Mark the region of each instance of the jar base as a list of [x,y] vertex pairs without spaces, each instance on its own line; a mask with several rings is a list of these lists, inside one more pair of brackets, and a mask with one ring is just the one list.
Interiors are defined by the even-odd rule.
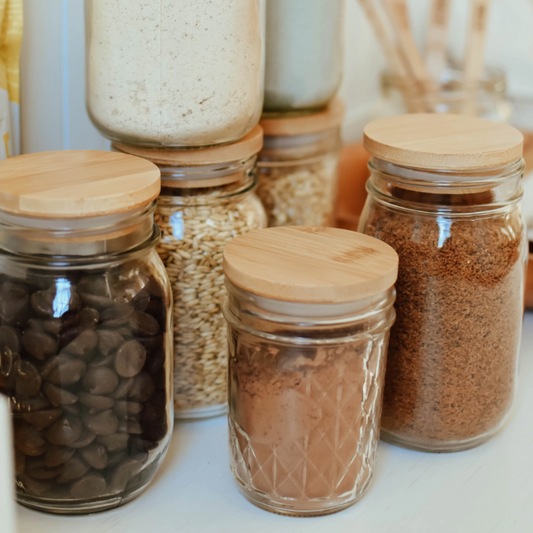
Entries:
[[202,408],[192,409],[183,410],[175,409],[175,420],[188,420],[186,421],[200,420],[218,417],[224,415],[228,414],[228,406],[226,403],[219,405],[206,407]]

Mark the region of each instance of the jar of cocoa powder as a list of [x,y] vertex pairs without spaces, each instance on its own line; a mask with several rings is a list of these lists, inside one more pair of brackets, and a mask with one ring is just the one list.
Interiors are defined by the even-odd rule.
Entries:
[[331,228],[285,227],[255,231],[235,239],[227,245],[224,254],[224,269],[229,296],[224,312],[229,325],[229,415],[231,467],[240,490],[245,497],[261,508],[286,515],[305,516],[329,514],[353,505],[368,489],[373,473],[378,443],[386,353],[390,327],[394,320],[395,283],[399,258],[392,248],[377,240],[355,232]]
[[21,504],[43,511],[65,514],[95,512],[125,504],[141,493],[151,481],[165,456],[173,425],[172,394],[172,354],[171,291],[164,267],[155,249],[160,233],[153,220],[154,200],[160,191],[160,173],[155,165],[128,155],[88,151],[68,151],[30,154],[0,162],[0,392],[9,396],[13,413],[17,496]]
[[524,275],[527,250],[525,226],[519,205],[522,194],[522,135],[512,127],[479,118],[465,116],[411,114],[371,122],[365,129],[365,146],[372,156],[370,164],[371,177],[367,185],[369,196],[358,229],[389,244],[398,252],[400,259],[396,304],[397,320],[392,330],[388,357],[382,423],[382,437],[389,442],[424,451],[447,452],[472,448],[486,441],[502,428],[510,412],[514,397],[524,298]]
[[234,237],[266,226],[265,211],[255,193],[257,182],[255,163],[263,141],[261,127],[257,126],[239,142],[225,146],[191,150],[152,150],[118,144],[114,144],[114,149],[144,157],[157,164],[162,174],[162,190],[157,202],[155,219],[161,230],[162,236],[157,248],[165,266],[172,286],[174,308],[174,398],[175,416],[179,419],[200,419],[227,414],[227,331],[221,307],[226,297],[222,265],[224,248]]

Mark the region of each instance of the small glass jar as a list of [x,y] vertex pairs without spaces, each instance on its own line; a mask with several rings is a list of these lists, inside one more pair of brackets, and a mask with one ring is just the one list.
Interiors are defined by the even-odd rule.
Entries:
[[391,245],[400,256],[396,306],[397,320],[392,330],[388,357],[382,421],[382,437],[392,443],[424,451],[449,452],[472,448],[485,442],[503,426],[508,417],[514,398],[522,322],[525,264],[527,258],[526,231],[519,204],[522,195],[521,180],[523,170],[521,134],[513,128],[482,119],[457,115],[408,115],[372,122],[365,130],[365,147],[373,156],[370,163],[371,177],[367,185],[369,195],[358,229]]
[[160,232],[153,221],[154,199],[160,188],[159,170],[152,164],[132,157],[104,152],[68,151],[26,155],[0,162],[0,391],[9,396],[13,412],[17,501],[36,510],[62,514],[92,513],[126,504],[142,492],[154,477],[167,451],[173,426],[172,387],[171,293],[167,275],[155,248]]
[[235,239],[224,250],[224,267],[229,296],[224,312],[229,325],[229,419],[231,467],[241,493],[250,501],[263,509],[285,515],[308,516],[329,514],[353,505],[367,490],[373,475],[378,442],[386,353],[390,327],[394,320],[394,288],[398,258],[392,249],[376,240],[351,231],[328,228],[291,227],[258,231]]
[[335,96],[341,83],[343,63],[343,27],[345,0],[268,0],[267,5],[266,28],[266,62],[264,112],[277,114],[315,112],[326,107]]
[[328,109],[318,114],[294,118],[265,119],[260,121],[265,133],[264,147],[259,156],[258,164],[259,184],[257,192],[267,212],[269,227],[298,225],[303,226],[334,226],[341,138],[340,126],[344,115],[344,106],[340,100],[335,100]]
[[144,146],[189,147],[207,146],[232,142],[242,138],[257,124],[262,111],[264,76],[264,0],[235,0],[231,2],[192,2],[188,0],[162,0],[155,2],[140,0],[86,0],[87,70],[87,108],[91,120],[104,136],[114,141]]
[[[174,405],[176,419],[205,418],[227,413],[227,334],[222,308],[226,295],[222,265],[224,247],[236,236],[267,226],[263,207],[254,192],[257,185],[255,169],[256,155],[262,144],[262,130],[258,125],[244,140],[233,145],[205,150],[170,152],[134,150],[136,154],[146,157],[157,164],[162,174],[162,190],[157,202],[155,220],[161,229],[162,237],[157,249],[165,265],[172,287],[174,303]],[[132,149],[115,145],[115,149]]]

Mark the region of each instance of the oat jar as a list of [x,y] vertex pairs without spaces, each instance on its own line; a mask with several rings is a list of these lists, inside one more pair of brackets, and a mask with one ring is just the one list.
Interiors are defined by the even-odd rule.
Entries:
[[153,164],[130,156],[94,151],[67,151],[30,154],[0,162],[0,392],[10,397],[13,411],[17,495],[20,503],[38,510],[63,514],[95,512],[123,505],[141,493],[152,480],[166,453],[173,425],[172,399],[171,293],[164,267],[155,249],[160,233],[153,221],[154,201],[160,190],[159,170]]
[[202,2],[187,0],[86,0],[87,67],[87,108],[92,121],[102,134],[111,140],[139,145],[176,147],[205,146],[236,141],[248,133],[258,122],[263,104],[264,52],[264,0],[242,0]]
[[371,176],[367,186],[369,195],[358,229],[391,245],[399,253],[400,265],[397,286],[397,320],[392,330],[387,367],[382,424],[382,437],[389,442],[420,450],[441,452],[462,450],[482,444],[497,432],[505,423],[513,402],[522,322],[526,241],[524,224],[519,205],[522,194],[522,135],[514,128],[483,119],[458,115],[435,115],[413,114],[375,121],[365,128],[365,146],[372,156],[370,164]]
[[339,155],[341,146],[340,129],[344,114],[344,104],[337,98],[325,111],[301,117],[265,119],[260,122],[265,134],[264,146],[259,156],[258,166],[259,178],[258,194],[262,201],[267,213],[269,227],[301,225],[308,226],[333,226],[337,191]]
[[392,248],[375,239],[351,231],[328,228],[293,227],[262,229],[237,238],[225,248],[224,267],[229,297],[224,309],[229,328],[230,461],[239,489],[248,500],[264,509],[285,515],[306,516],[329,514],[353,505],[368,489],[373,473],[378,442],[386,355],[390,327],[394,320],[395,283],[399,259]]
[[254,191],[256,186],[255,159],[262,145],[262,129],[258,126],[239,143],[210,149],[181,151],[143,150],[116,144],[115,149],[130,151],[154,161],[162,172],[162,191],[157,203],[156,220],[162,230],[162,238],[157,249],[165,265],[171,282],[174,298],[174,401],[176,418],[204,418],[227,413],[227,342],[226,327],[221,308],[226,296],[222,266],[224,246],[236,236],[267,225],[264,210]]

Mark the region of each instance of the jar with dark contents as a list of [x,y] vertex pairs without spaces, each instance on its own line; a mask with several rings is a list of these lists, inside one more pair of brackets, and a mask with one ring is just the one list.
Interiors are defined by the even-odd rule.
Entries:
[[365,128],[365,147],[373,157],[370,162],[371,177],[367,185],[369,195],[359,226],[360,231],[384,241],[396,250],[400,258],[396,304],[397,320],[391,331],[384,396],[381,436],[389,442],[423,451],[450,452],[472,448],[485,442],[500,430],[508,418],[514,400],[524,301],[524,279],[527,254],[527,236],[519,204],[522,194],[522,135],[514,128],[479,118],[456,115],[435,115],[413,114],[375,121]]
[[246,498],[259,507],[276,513],[295,516],[313,516],[334,513],[352,505],[366,493],[373,476],[378,443],[386,354],[390,327],[394,320],[394,286],[399,259],[391,247],[370,237],[351,231],[327,228],[292,227],[260,230],[238,237],[225,247],[224,268],[229,296],[224,309],[229,329],[229,404],[230,464],[239,489]]
[[153,164],[127,155],[102,152],[67,151],[27,155],[3,161],[0,168],[0,391],[10,397],[13,411],[17,495],[20,503],[36,509],[61,514],[97,512],[124,504],[139,495],[151,481],[165,456],[173,425],[172,392],[172,349],[171,294],[164,267],[155,249],[160,233],[153,221],[154,200],[160,189],[159,171]]

